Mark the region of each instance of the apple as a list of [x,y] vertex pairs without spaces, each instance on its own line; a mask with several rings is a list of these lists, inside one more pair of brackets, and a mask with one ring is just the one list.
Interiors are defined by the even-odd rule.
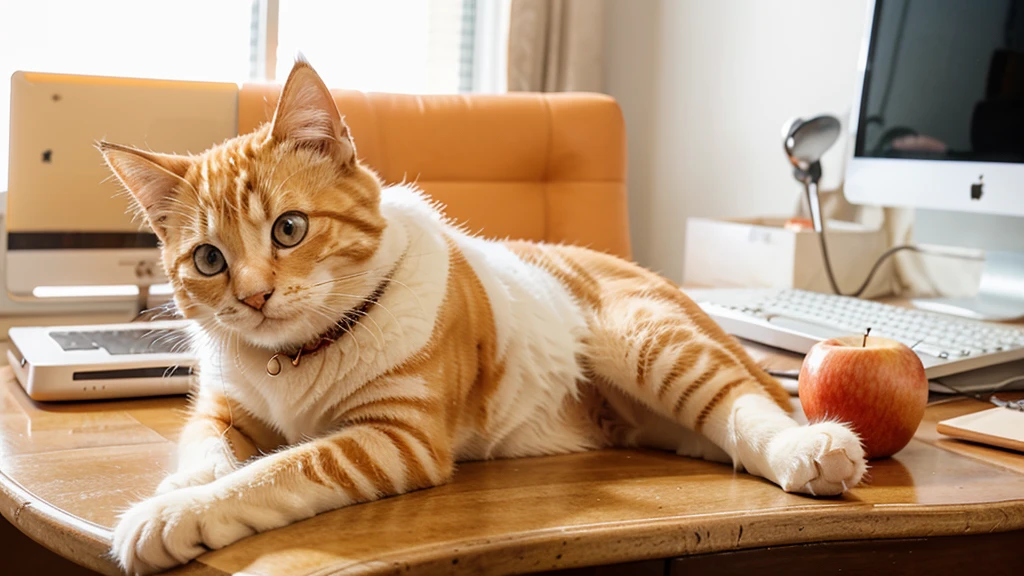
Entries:
[[884,458],[896,453],[908,444],[923,418],[928,396],[928,384],[923,365],[912,349],[897,341],[881,337],[851,336],[822,341],[814,345],[804,360],[798,379],[798,393],[802,407],[809,421],[836,420],[850,424],[861,439],[868,458]]

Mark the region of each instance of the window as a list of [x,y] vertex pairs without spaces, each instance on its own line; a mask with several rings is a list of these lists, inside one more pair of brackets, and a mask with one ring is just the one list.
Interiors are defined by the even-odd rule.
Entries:
[[304,54],[332,87],[411,93],[445,93],[475,91],[504,92],[508,0],[176,0],[172,3],[136,0],[40,0],[20,1],[0,1],[0,190],[6,189],[7,175],[10,75],[18,70],[80,74],[239,82],[272,80],[283,81],[297,53]]
[[509,0],[312,0],[262,0],[259,4],[266,7],[263,18],[277,31],[266,35],[277,41],[274,74],[278,80],[285,78],[295,56],[301,52],[316,68],[330,86],[372,91],[419,93],[489,92],[504,91],[504,49],[499,49],[507,44],[507,19]]

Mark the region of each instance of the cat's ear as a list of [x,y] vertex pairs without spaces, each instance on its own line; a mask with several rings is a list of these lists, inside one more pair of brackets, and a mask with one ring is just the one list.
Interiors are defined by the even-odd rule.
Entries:
[[346,125],[328,88],[308,62],[300,58],[294,65],[284,86],[274,115],[271,132],[273,138],[278,142],[309,148],[333,156],[339,163],[347,164],[355,160],[355,148]]
[[163,239],[164,229],[162,224],[169,199],[175,187],[185,182],[184,177],[192,165],[191,157],[154,153],[116,144],[101,141],[97,145],[107,164],[115,175],[134,198],[138,206],[146,216],[155,233]]

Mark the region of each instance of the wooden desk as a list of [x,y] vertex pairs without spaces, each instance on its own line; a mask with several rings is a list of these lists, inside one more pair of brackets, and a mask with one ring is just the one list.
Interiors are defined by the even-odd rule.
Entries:
[[[177,573],[193,575],[216,575],[244,570],[248,574],[482,573],[534,571],[673,558],[672,572],[745,565],[794,557],[781,568],[790,574],[879,560],[891,568],[902,558],[918,569],[932,561],[946,568],[956,565],[976,567],[979,561],[1016,569],[1024,536],[1024,456],[937,437],[937,420],[989,407],[981,402],[961,400],[930,407],[914,441],[893,459],[873,463],[867,482],[839,498],[815,498],[786,494],[770,483],[721,465],[649,451],[607,451],[555,457],[462,464],[450,485],[339,510],[208,553]],[[106,555],[117,512],[151,492],[170,467],[184,402],[182,398],[44,405],[28,400],[7,368],[0,370],[0,511],[14,526],[57,553],[102,573],[118,572]],[[783,370],[798,365],[800,357],[751,346],[755,355]],[[664,561],[628,565],[626,573],[667,573]],[[831,545],[786,546],[826,542]]]

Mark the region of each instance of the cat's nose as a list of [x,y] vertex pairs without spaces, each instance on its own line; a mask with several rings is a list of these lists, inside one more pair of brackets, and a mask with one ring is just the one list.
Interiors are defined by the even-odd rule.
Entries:
[[261,310],[267,301],[273,293],[273,289],[266,291],[259,291],[247,296],[238,298],[238,300],[256,310]]

